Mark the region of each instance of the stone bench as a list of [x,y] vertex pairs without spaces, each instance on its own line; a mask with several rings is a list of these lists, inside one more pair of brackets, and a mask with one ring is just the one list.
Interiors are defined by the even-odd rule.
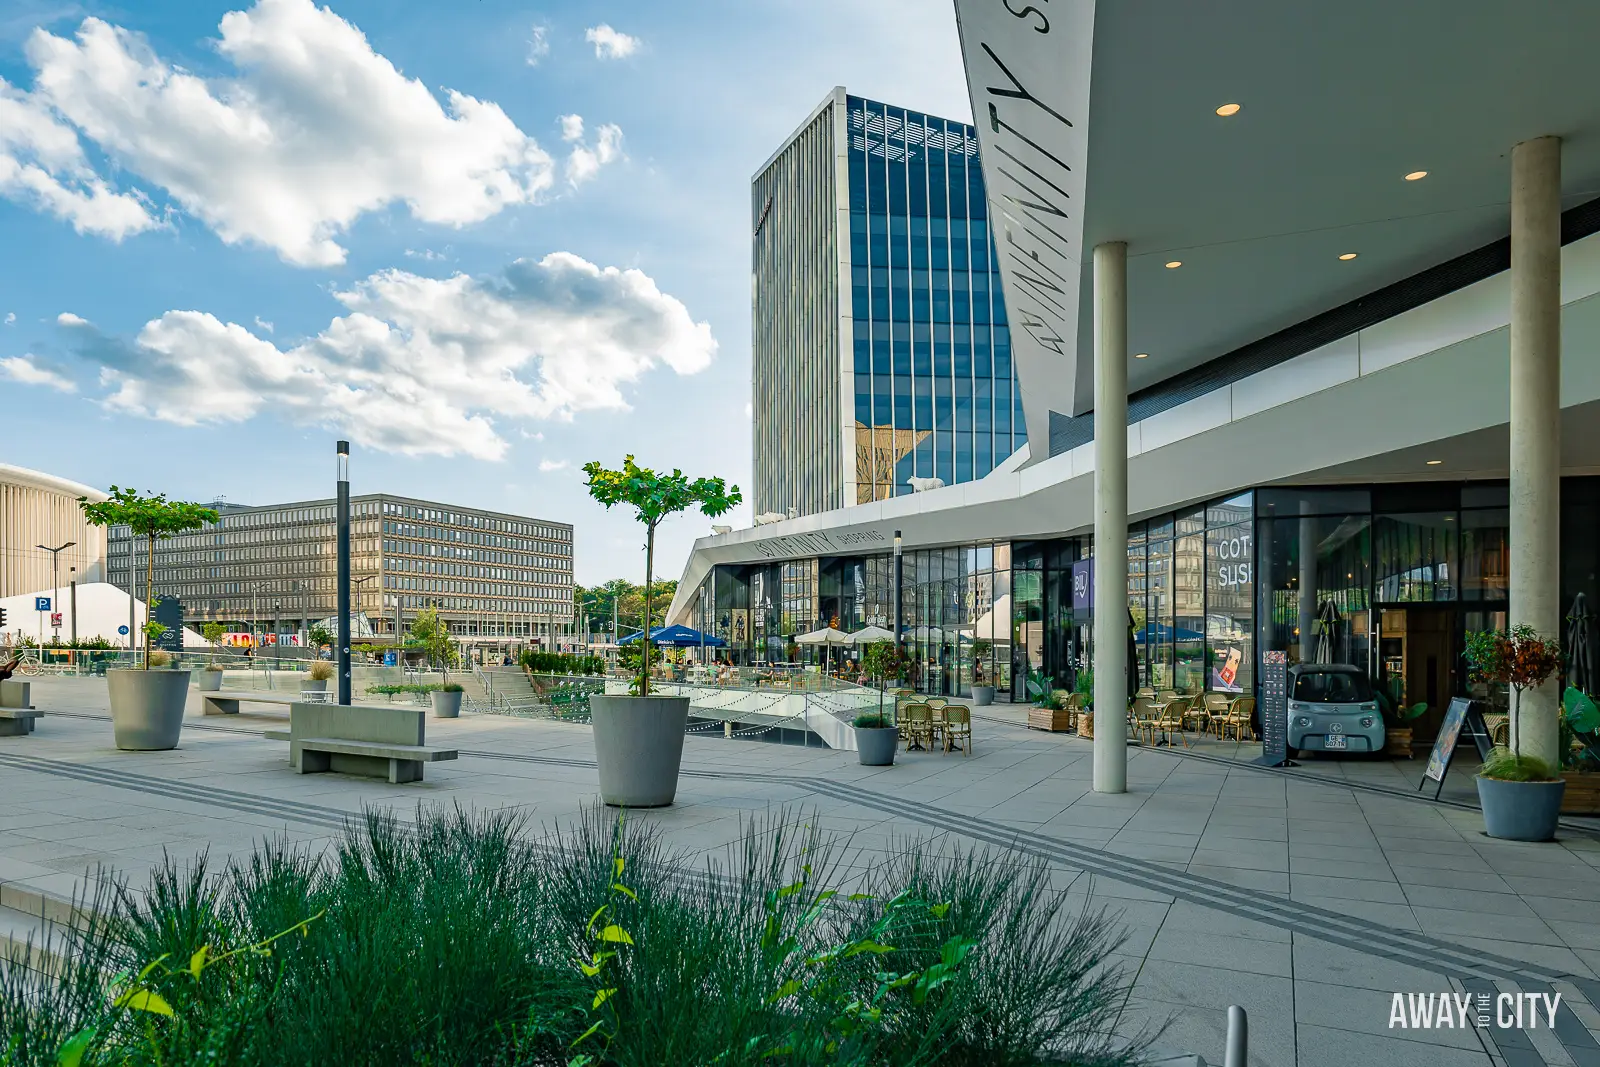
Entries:
[[287,691],[281,692],[245,690],[218,690],[209,692],[201,691],[203,714],[208,715],[238,714],[240,702],[273,704],[291,706],[297,703],[311,702],[305,694]]
[[0,736],[22,736],[32,732],[37,719],[45,713],[29,708],[2,707],[0,711]]
[[14,679],[0,680],[0,708],[31,710],[33,706],[31,702],[31,682]]
[[[423,709],[391,706],[343,705],[295,701],[290,704],[290,762],[300,774],[332,772],[387,779],[394,784],[421,781],[426,763],[457,759],[457,750],[428,747],[425,742],[426,713]],[[270,735],[282,740],[285,735],[279,730]]]

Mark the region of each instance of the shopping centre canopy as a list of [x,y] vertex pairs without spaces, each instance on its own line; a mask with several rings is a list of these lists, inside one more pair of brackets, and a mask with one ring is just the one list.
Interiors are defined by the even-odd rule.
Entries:
[[1508,235],[1511,146],[1548,133],[1561,136],[1564,207],[1600,196],[1600,82],[1593,44],[1600,39],[1600,4],[1563,0],[1546,3],[1345,0],[1337,5],[1244,0],[1199,5],[1183,0],[1071,0],[1005,4],[995,0],[955,0],[1034,461],[1043,460],[1051,417],[1086,413],[1093,405],[1091,248],[1102,241],[1128,242],[1129,355],[1132,393],[1154,384],[1254,345]]

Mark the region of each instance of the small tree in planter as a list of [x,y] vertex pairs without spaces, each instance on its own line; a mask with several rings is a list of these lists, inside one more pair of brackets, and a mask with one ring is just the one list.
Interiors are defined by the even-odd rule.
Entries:
[[1513,693],[1509,748],[1495,751],[1479,771],[1477,783],[1488,835],[1516,840],[1543,841],[1553,838],[1558,820],[1565,783],[1544,760],[1522,753],[1520,745],[1520,698],[1525,690],[1539,686],[1559,670],[1562,656],[1557,642],[1543,638],[1530,626],[1518,625],[1505,630],[1468,634],[1465,653],[1470,680],[1509,685]]
[[311,627],[307,633],[307,639],[309,646],[320,656],[321,649],[332,646],[335,639],[333,634],[325,627],[319,623]]
[[210,647],[207,665],[199,683],[199,688],[203,691],[215,691],[220,690],[224,667],[216,662],[217,646],[226,629],[220,622],[206,622],[202,627],[202,635]]
[[449,682],[448,671],[455,658],[456,649],[447,625],[439,616],[436,608],[430,607],[421,611],[412,624],[410,634],[412,641],[424,651],[431,663],[436,662],[441,666],[442,685],[430,697],[437,717],[457,718],[463,698],[462,686]]
[[879,708],[876,714],[859,714],[854,721],[860,763],[869,766],[886,766],[892,764],[898,741],[898,734],[895,711],[885,712],[885,695],[889,679],[899,677],[905,667],[902,652],[893,642],[881,641],[867,644],[862,653],[863,668],[877,684],[880,692]]
[[739,488],[712,477],[690,480],[678,469],[663,474],[637,465],[632,455],[627,455],[620,470],[608,470],[595,460],[584,465],[589,494],[607,509],[619,504],[633,509],[636,519],[646,527],[646,574],[643,589],[645,629],[639,642],[641,659],[636,698],[597,695],[590,699],[602,797],[608,805],[661,806],[671,803],[675,793],[688,708],[686,697],[653,698],[650,693],[650,668],[654,541],[658,524],[693,507],[712,519],[725,513],[743,501]]
[[141,494],[112,485],[108,500],[92,502],[80,497],[80,506],[89,524],[105,527],[127,525],[135,536],[147,539],[146,622],[141,629],[145,637],[143,670],[111,670],[106,673],[117,747],[124,749],[151,750],[175,748],[180,737],[190,672],[183,670],[150,671],[152,643],[166,630],[150,617],[157,601],[152,597],[155,543],[218,520],[217,511],[197,504],[168,500],[164,494]]

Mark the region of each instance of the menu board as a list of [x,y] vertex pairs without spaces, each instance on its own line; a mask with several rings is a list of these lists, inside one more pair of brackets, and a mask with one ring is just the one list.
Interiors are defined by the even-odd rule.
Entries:
[[1419,791],[1431,780],[1437,782],[1436,799],[1442,792],[1442,786],[1456,747],[1464,730],[1474,740],[1481,759],[1487,759],[1492,747],[1489,739],[1487,727],[1475,702],[1465,697],[1457,697],[1451,701],[1439,729],[1419,786]]
[[1263,766],[1274,767],[1293,766],[1287,757],[1287,654],[1279,649],[1262,652],[1262,675],[1260,679],[1260,701],[1258,712],[1262,738],[1263,755],[1254,762]]

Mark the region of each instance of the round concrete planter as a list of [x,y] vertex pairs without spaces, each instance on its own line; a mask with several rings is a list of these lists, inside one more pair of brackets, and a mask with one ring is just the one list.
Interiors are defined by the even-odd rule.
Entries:
[[974,706],[989,706],[993,704],[997,687],[985,685],[973,685],[972,690],[972,697]]
[[303,692],[327,692],[328,679],[308,679],[302,683],[300,687]]
[[199,691],[206,692],[215,692],[221,689],[223,678],[223,671],[200,670],[197,674],[196,684]]
[[116,747],[125,750],[169,750],[177,746],[181,732],[191,672],[187,670],[161,669],[115,669],[106,671]]
[[1566,781],[1540,782],[1510,782],[1480,777],[1476,780],[1487,833],[1490,837],[1520,841],[1539,842],[1552,840],[1556,832]]
[[464,692],[458,691],[435,691],[431,695],[434,717],[439,718],[459,718]]
[[895,727],[875,728],[854,727],[860,765],[866,766],[889,766],[893,764],[898,742],[898,731]]
[[675,796],[689,707],[688,697],[596,695],[589,697],[602,798],[607,805],[625,807],[655,807],[671,805]]

